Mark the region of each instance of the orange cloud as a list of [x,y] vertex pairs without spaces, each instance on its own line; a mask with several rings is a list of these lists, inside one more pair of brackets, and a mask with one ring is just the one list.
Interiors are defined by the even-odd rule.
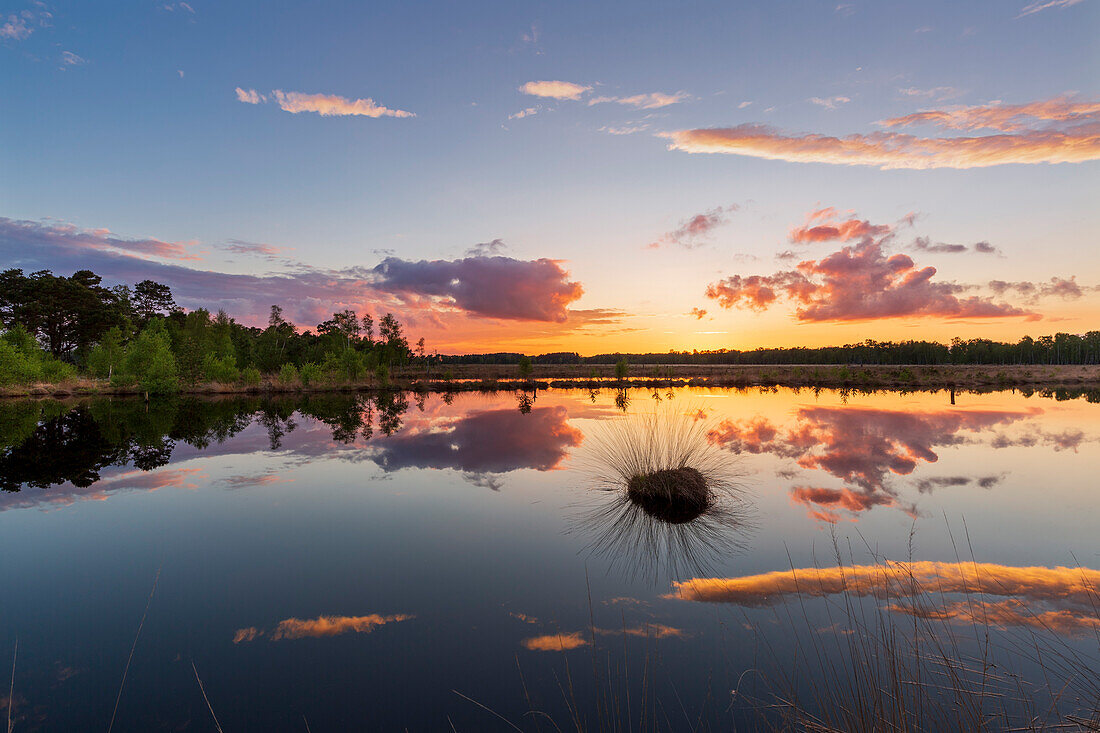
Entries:
[[[590,642],[584,637],[584,632],[578,631],[533,637],[522,640],[521,644],[527,649],[541,651],[564,651],[585,646]],[[662,624],[652,623],[646,623],[637,626],[611,629],[597,628],[591,629],[594,633],[603,636],[625,635],[650,639],[684,638],[688,635],[681,629]],[[520,620],[529,621],[526,617]]]
[[762,124],[744,124],[729,128],[687,129],[661,134],[670,141],[670,149],[693,153],[722,153],[793,162],[875,166],[885,169],[977,168],[1003,164],[1070,163],[1100,159],[1100,105],[1093,102],[1073,102],[1065,97],[1019,105],[991,105],[926,111],[883,121],[883,126],[896,127],[917,124],[932,124],[949,129],[965,130],[988,129],[996,131],[986,135],[950,137],[923,137],[889,131],[836,137],[818,134],[789,134]]
[[[824,597],[841,594],[881,599],[920,598],[920,603],[888,605],[889,609],[927,618],[989,623],[995,626],[1032,626],[1066,633],[1100,626],[1096,610],[1100,583],[1100,571],[1085,568],[1053,567],[1016,567],[990,563],[917,561],[843,567],[795,569],[735,578],[697,578],[673,583],[673,592],[665,597],[698,602],[727,603],[749,607],[771,606],[798,597]],[[965,594],[977,597],[961,602],[943,599],[946,594]],[[1000,596],[1006,600],[990,602],[983,596]]]
[[233,644],[245,643],[253,641],[263,635],[265,633],[254,627],[240,628],[234,633]]
[[336,616],[324,615],[311,619],[288,618],[279,622],[274,630],[269,634],[254,627],[239,628],[234,634],[233,643],[251,642],[266,635],[273,641],[294,639],[327,637],[341,635],[347,633],[370,633],[382,625],[414,619],[415,616],[407,614],[387,615],[372,614],[363,616]]
[[271,636],[272,640],[328,637],[352,632],[357,633],[370,633],[378,627],[390,623],[405,621],[415,617],[411,615],[403,614],[386,616],[371,614],[364,616],[320,616],[314,619],[306,619],[290,618],[280,621]]
[[522,640],[521,644],[526,648],[533,651],[566,651],[584,646],[589,643],[583,637],[581,632],[570,632],[533,637]]

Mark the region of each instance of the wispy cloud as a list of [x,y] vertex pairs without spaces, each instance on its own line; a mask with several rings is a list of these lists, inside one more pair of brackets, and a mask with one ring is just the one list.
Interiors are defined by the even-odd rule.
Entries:
[[666,246],[673,245],[687,249],[691,249],[701,246],[706,243],[707,236],[716,228],[727,222],[729,213],[737,211],[739,207],[735,203],[724,207],[717,207],[708,211],[695,215],[683,221],[677,229],[667,232],[655,241],[647,245],[647,248],[656,249]]
[[466,255],[474,257],[483,257],[500,255],[507,247],[506,243],[500,238],[496,238],[489,241],[476,244],[466,250]]
[[387,117],[405,118],[416,117],[414,113],[398,109],[392,109],[376,103],[372,98],[349,99],[341,96],[329,94],[314,94],[298,92],[285,92],[281,90],[273,90],[270,95],[261,94],[254,89],[245,89],[238,87],[234,91],[240,102],[254,105],[274,101],[282,110],[295,114],[303,112],[312,112],[324,117],[335,116],[363,116],[372,118]]
[[236,86],[235,91],[238,101],[249,104],[259,104],[267,101],[267,97],[259,93],[253,89],[244,89]]
[[515,113],[509,114],[508,117],[509,120],[516,119],[522,119],[536,114],[542,109],[541,106],[535,106],[533,107],[528,107]]
[[876,166],[883,169],[978,168],[992,165],[1079,162],[1100,159],[1100,102],[1078,102],[1064,96],[1055,99],[1016,105],[986,105],[928,110],[879,122],[887,128],[926,124],[954,130],[992,130],[991,134],[953,137],[923,137],[888,130],[837,137],[818,134],[789,134],[763,124],[744,124],[729,128],[691,129],[662,133],[670,142],[670,149],[693,153],[721,153],[794,162]]
[[529,81],[518,88],[522,93],[534,96],[562,100],[579,100],[585,92],[590,91],[592,87],[564,81],[542,80],[544,81]]
[[285,252],[284,248],[274,246],[262,243],[251,242],[237,239],[231,239],[218,247],[222,250],[236,254],[260,256],[270,259]]
[[1023,7],[1019,13],[1015,18],[1017,19],[1049,9],[1053,8],[1064,9],[1078,4],[1084,0],[1038,0],[1037,2],[1033,2]]
[[836,96],[825,98],[817,97],[816,96],[808,99],[808,101],[814,104],[830,110],[834,110],[845,104],[851,102],[850,98],[846,96]]
[[32,27],[27,27],[26,18],[14,14],[10,14],[6,22],[0,27],[0,38],[8,40],[22,40],[28,37],[33,31]]
[[657,109],[672,105],[692,98],[687,92],[680,91],[670,94],[657,92],[653,93],[638,94],[630,96],[604,96],[592,98],[587,102],[590,106],[603,103],[614,103],[634,107],[638,109]]
[[970,245],[936,242],[932,242],[929,237],[919,236],[914,239],[912,246],[914,250],[932,253],[957,254],[962,253],[970,253],[999,255],[1000,251],[997,247],[986,241],[980,241]]
[[149,256],[177,260],[200,260],[200,255],[188,251],[196,246],[197,242],[170,242],[152,238],[136,239],[120,237],[105,229],[82,229],[70,224],[50,224],[0,217],[0,239],[14,244],[23,243],[27,246],[54,246],[77,250],[94,250],[111,251],[131,255]]

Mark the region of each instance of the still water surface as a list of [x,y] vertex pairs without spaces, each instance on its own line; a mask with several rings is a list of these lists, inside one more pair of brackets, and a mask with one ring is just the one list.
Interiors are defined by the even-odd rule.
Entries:
[[[347,395],[142,402],[122,400],[0,404],[0,660],[11,659],[18,638],[12,713],[14,731],[106,730],[115,712],[114,730],[214,730],[211,707],[224,730],[512,730],[471,698],[527,730],[554,728],[533,707],[568,729],[574,705],[594,728],[595,689],[616,685],[615,705],[664,728],[726,728],[755,718],[730,690],[766,684],[765,668],[781,668],[796,652],[800,635],[825,649],[852,629],[829,610],[840,589],[826,577],[840,562],[851,567],[858,597],[882,608],[884,599],[858,591],[859,575],[883,557],[900,561],[945,592],[938,613],[951,624],[967,624],[965,604],[951,594],[979,567],[997,634],[1037,630],[1087,655],[1097,652],[1097,623],[1080,578],[1100,567],[1100,405],[1004,392],[978,395],[819,392],[680,389],[661,390],[389,396],[380,400]],[[734,516],[687,559],[643,529],[599,552],[606,493],[594,490],[588,451],[600,424],[652,411],[702,423],[710,445],[734,457],[739,488]]]

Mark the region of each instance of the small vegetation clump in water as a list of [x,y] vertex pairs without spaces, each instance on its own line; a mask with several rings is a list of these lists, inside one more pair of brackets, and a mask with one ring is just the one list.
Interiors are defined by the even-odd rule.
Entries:
[[691,521],[701,515],[711,504],[712,500],[705,477],[696,469],[691,467],[664,469],[647,474],[639,474],[631,477],[627,485],[627,494],[630,500],[652,518],[675,524]]
[[582,461],[592,480],[592,504],[580,523],[594,537],[588,548],[595,554],[607,557],[612,566],[624,566],[630,575],[650,575],[655,583],[664,575],[675,577],[685,572],[698,572],[709,568],[713,561],[741,550],[749,507],[737,485],[737,457],[708,441],[709,424],[699,410],[686,410],[667,404],[653,413],[629,414],[598,424],[590,434]]

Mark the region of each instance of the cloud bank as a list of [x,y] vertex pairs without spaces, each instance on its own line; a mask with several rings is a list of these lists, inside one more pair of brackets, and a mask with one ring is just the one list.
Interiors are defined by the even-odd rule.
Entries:
[[1078,102],[1068,96],[1017,105],[984,105],[928,110],[879,122],[888,129],[924,124],[957,131],[992,130],[984,135],[945,137],[924,137],[892,131],[857,133],[841,137],[813,133],[801,134],[787,133],[766,125],[750,123],[727,128],[687,129],[661,134],[670,141],[669,148],[690,153],[721,153],[792,162],[874,166],[885,169],[975,168],[1006,164],[1071,163],[1100,159],[1100,102]]

